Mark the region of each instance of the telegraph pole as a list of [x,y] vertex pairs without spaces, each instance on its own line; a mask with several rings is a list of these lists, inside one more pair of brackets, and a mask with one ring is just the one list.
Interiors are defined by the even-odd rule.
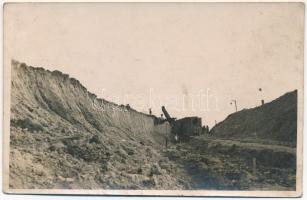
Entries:
[[235,110],[237,113],[237,101],[235,100],[231,100],[230,104],[231,106],[234,102]]

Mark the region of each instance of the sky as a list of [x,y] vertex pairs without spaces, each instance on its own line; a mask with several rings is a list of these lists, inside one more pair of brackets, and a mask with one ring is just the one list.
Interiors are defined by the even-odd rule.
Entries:
[[20,4],[5,4],[4,13],[4,54],[6,63],[14,59],[32,66],[53,70],[59,70],[77,79],[91,92],[102,98],[121,104],[127,104],[140,111],[148,113],[148,108],[152,109],[153,114],[160,116],[163,104],[172,117],[198,116],[202,118],[203,123],[212,127],[215,123],[224,120],[227,116],[236,111],[232,100],[236,101],[238,110],[259,106],[261,99],[268,102],[294,89],[303,89],[304,4],[300,3],[128,3],[77,3],[73,4],[63,3],[24,3]]

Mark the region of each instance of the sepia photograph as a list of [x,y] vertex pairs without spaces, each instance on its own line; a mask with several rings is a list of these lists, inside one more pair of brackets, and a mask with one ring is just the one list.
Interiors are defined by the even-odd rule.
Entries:
[[4,64],[3,187],[4,193],[21,194],[63,194],[120,195],[199,196],[289,197],[298,197],[302,194],[304,52],[305,3],[84,3],[12,3],[3,5],[4,53]]

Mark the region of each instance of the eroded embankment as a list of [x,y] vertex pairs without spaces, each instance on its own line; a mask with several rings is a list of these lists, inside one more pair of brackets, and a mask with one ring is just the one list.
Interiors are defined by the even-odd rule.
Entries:
[[152,117],[124,106],[120,106],[97,98],[94,94],[89,93],[77,80],[56,70],[52,72],[41,68],[35,68],[13,61],[12,66],[11,99],[10,164],[10,188],[85,188],[89,189],[98,188],[106,188],[155,189],[162,188],[176,189],[187,187],[185,183],[178,181],[175,175],[174,164],[166,158],[161,157],[161,149],[153,136],[154,132],[154,126]]

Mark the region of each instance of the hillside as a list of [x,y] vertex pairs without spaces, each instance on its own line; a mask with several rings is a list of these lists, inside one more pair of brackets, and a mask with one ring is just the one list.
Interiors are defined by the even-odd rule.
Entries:
[[186,185],[174,177],[173,163],[166,158],[161,157],[159,150],[161,144],[156,142],[154,134],[160,127],[154,127],[153,117],[136,111],[131,108],[118,105],[98,98],[92,94],[75,79],[58,71],[49,71],[42,68],[36,68],[12,60],[11,103],[10,162],[10,188],[111,188],[115,189],[162,188],[180,189]]
[[258,107],[250,109],[246,109],[237,112],[230,115],[223,121],[218,124],[211,129],[210,133],[213,137],[217,138],[232,139],[238,139],[243,140],[247,139],[262,140],[274,141],[278,142],[282,144],[284,143],[292,146],[296,146],[297,124],[297,90],[287,93],[273,101]]

